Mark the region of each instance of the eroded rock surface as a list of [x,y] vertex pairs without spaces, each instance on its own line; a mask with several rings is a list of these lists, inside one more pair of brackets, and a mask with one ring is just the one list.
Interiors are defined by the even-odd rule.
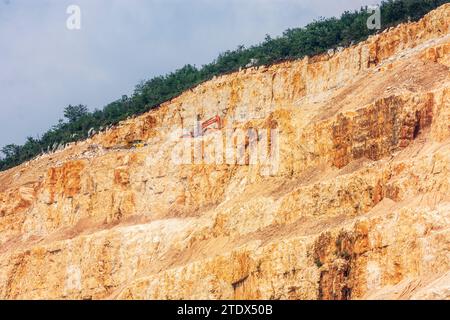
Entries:
[[[209,81],[164,104],[156,110],[124,122],[87,140],[50,155],[46,155],[0,174],[0,299],[42,298],[61,299],[339,299],[389,298],[406,299],[450,299],[450,29],[450,5],[445,5],[417,22],[398,26],[333,56],[326,55],[264,67],[247,69]],[[191,131],[198,114],[202,120],[219,114],[223,122],[223,129],[195,139],[180,138],[179,130]],[[226,132],[238,132],[239,128],[254,133],[261,149],[270,150],[268,162],[251,162],[249,134],[238,149],[239,134],[228,138]],[[178,150],[193,152],[186,159],[193,160],[199,141],[202,160],[190,164],[173,161]],[[244,154],[243,160],[234,163],[213,146],[217,138],[232,150],[231,155]],[[142,148],[127,148],[134,140],[144,140],[149,144]],[[208,155],[224,161],[206,161]]]

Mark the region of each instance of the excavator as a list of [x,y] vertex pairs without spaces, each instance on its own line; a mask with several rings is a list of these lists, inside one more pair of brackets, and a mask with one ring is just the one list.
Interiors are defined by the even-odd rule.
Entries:
[[216,115],[217,116],[213,117],[202,123],[202,134],[204,134],[209,127],[216,123],[218,124],[218,130],[222,129],[221,128],[221,120],[220,116]]
[[180,138],[190,138],[194,137],[203,136],[212,125],[217,123],[218,127],[218,130],[222,129],[222,124],[221,117],[217,115],[207,120],[201,124],[201,128],[200,132],[197,133],[192,131],[189,133],[185,134]]

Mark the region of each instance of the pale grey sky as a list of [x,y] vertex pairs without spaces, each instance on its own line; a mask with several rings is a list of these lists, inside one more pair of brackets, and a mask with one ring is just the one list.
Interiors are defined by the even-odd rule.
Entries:
[[[136,84],[145,79],[172,71],[188,63],[200,66],[212,61],[219,53],[242,44],[247,46],[261,42],[267,33],[274,37],[281,34],[285,29],[302,26],[321,16],[327,17],[340,15],[344,11],[380,2],[375,0],[139,0],[0,0],[0,148],[7,143],[23,143],[26,137],[42,134],[62,117],[62,109],[69,104],[86,103],[90,109],[100,108],[125,94],[131,94]],[[79,5],[82,11],[82,30],[70,31],[66,29],[67,7],[72,4]]]

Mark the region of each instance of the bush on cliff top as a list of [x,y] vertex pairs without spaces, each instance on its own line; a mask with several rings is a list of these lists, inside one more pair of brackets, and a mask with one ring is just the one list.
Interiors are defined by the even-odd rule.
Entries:
[[[130,98],[124,96],[120,99],[109,104],[102,109],[88,112],[86,107],[81,105],[68,107],[63,111],[67,121],[61,120],[41,137],[36,139],[29,137],[24,145],[18,146],[13,144],[5,146],[1,150],[4,156],[0,161],[0,170],[5,170],[20,164],[50,149],[54,149],[57,145],[86,139],[91,128],[98,130],[117,123],[131,116],[141,114],[157,107],[162,103],[175,97],[190,88],[219,75],[235,71],[247,65],[252,61],[257,61],[257,65],[265,65],[288,59],[295,59],[322,53],[329,49],[341,46],[346,46],[364,40],[376,31],[367,29],[366,22],[370,14],[362,7],[359,11],[346,12],[339,18],[320,19],[309,24],[305,27],[286,30],[281,37],[273,38],[269,36],[260,44],[246,48],[240,45],[236,50],[223,52],[215,61],[200,68],[188,64],[182,68],[164,76],[159,76],[137,85],[133,94]],[[403,22],[418,20],[430,11],[450,1],[446,0],[389,0],[382,2],[381,8],[383,29],[391,27]]]

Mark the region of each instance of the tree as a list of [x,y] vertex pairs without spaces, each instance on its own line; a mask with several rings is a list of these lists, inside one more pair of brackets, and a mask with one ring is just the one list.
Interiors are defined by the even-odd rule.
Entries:
[[79,105],[74,106],[70,105],[64,109],[64,117],[68,119],[70,123],[76,122],[78,120],[84,116],[88,114],[88,110],[87,106],[79,104]]
[[9,144],[2,148],[1,151],[5,156],[7,158],[13,158],[17,156],[19,152],[20,148],[18,145],[13,144]]

